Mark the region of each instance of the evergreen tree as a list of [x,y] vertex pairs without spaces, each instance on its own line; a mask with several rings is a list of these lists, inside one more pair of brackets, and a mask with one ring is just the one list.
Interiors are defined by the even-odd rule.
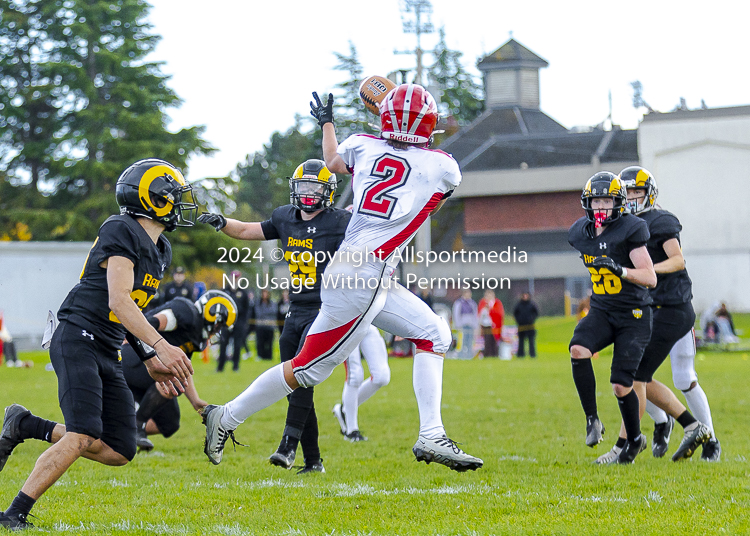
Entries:
[[461,61],[463,53],[449,49],[445,39],[445,31],[443,27],[439,31],[439,41],[433,52],[435,61],[428,69],[428,75],[431,86],[439,88],[435,96],[441,115],[452,119],[460,126],[467,125],[482,113],[484,106],[482,86],[475,79],[464,67]]
[[289,203],[289,190],[288,179],[302,162],[310,158],[322,159],[322,134],[318,127],[305,134],[300,131],[303,117],[297,116],[294,126],[284,133],[274,132],[269,142],[262,149],[247,157],[246,161],[238,165],[235,171],[235,178],[239,185],[237,193],[234,198],[238,206],[246,205],[257,219],[267,219],[275,208]]
[[[80,0],[2,0],[2,20],[0,24],[0,82],[3,88],[13,86],[16,94],[0,100],[0,144],[16,156],[0,163],[0,171],[5,171],[12,187],[27,185],[27,191],[13,200],[11,212],[1,216],[10,226],[19,221],[28,224],[35,239],[88,239],[106,217],[118,211],[113,192],[116,179],[127,166],[140,159],[150,157],[162,158],[185,170],[190,154],[209,154],[213,149],[202,137],[203,127],[185,128],[174,134],[167,130],[166,109],[182,102],[167,85],[168,78],[160,72],[160,64],[144,61],[159,40],[146,20],[149,5],[142,0],[115,0],[103,3]],[[46,209],[54,204],[55,212]]]

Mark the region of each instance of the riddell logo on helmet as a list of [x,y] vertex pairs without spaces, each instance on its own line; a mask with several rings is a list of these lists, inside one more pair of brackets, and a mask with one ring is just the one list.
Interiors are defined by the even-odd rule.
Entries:
[[417,143],[420,141],[418,136],[407,134],[392,133],[390,136],[390,139],[403,142],[412,143]]

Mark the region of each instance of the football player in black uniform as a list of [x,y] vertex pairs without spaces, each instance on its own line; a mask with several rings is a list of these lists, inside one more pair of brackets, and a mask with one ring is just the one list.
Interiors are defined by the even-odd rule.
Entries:
[[50,358],[58,379],[58,395],[65,425],[38,418],[17,403],[7,407],[0,440],[0,470],[15,446],[27,439],[38,439],[54,443],[39,457],[31,474],[8,509],[0,515],[0,526],[20,530],[31,525],[26,518],[35,502],[81,456],[106,465],[121,466],[132,460],[136,452],[135,402],[123,376],[120,355],[122,342],[127,336],[137,345],[141,340],[155,349],[156,354],[145,362],[152,376],[182,390],[194,370],[183,350],[166,341],[147,321],[142,310],[153,297],[171,260],[171,245],[162,232],[193,225],[197,206],[193,203],[192,190],[178,169],[163,160],[147,159],[135,163],[123,172],[116,183],[116,197],[121,213],[106,220],[102,225],[85,262],[79,283],[71,290],[58,312],[59,325],[51,337]]
[[644,450],[647,442],[640,430],[639,398],[645,403],[646,391],[637,394],[633,388],[635,375],[644,350],[651,336],[651,299],[647,288],[656,286],[656,275],[646,247],[649,235],[647,226],[643,220],[625,212],[626,190],[619,177],[609,172],[599,172],[588,180],[581,197],[585,215],[574,223],[569,230],[569,243],[581,253],[581,258],[591,274],[593,289],[590,312],[577,325],[570,343],[573,377],[587,420],[586,445],[593,447],[601,441],[604,428],[598,416],[596,398],[596,382],[591,360],[593,354],[614,343],[610,380],[620,408],[627,440],[618,457],[618,463],[631,463],[637,454]]
[[[300,165],[289,180],[291,204],[274,209],[270,219],[263,222],[242,222],[226,218],[218,214],[202,214],[198,220],[213,225],[231,237],[246,240],[268,240],[279,239],[290,270],[292,283],[291,306],[287,314],[279,344],[282,363],[291,360],[301,349],[308,329],[316,317],[321,306],[320,288],[322,275],[330,257],[338,248],[342,241],[351,216],[349,212],[331,207],[337,184],[336,177],[325,166],[324,161],[312,159]],[[272,464],[290,469],[294,463],[297,446],[301,443],[306,466],[299,473],[324,472],[318,442],[318,424],[313,401],[313,387],[297,389],[288,396],[289,404],[283,437],[277,451],[268,459]],[[325,260],[315,257],[318,252],[325,252]]]
[[[650,410],[656,421],[652,449],[655,457],[662,457],[668,449],[669,436],[675,419],[685,428],[685,435],[672,459],[677,460],[690,457],[698,446],[703,443],[702,460],[719,461],[721,449],[719,442],[715,439],[710,408],[705,394],[699,384],[694,366],[695,352],[694,330],[695,314],[692,305],[692,283],[686,270],[680,239],[681,225],[677,217],[655,205],[658,191],[654,177],[646,170],[636,165],[621,171],[620,176],[628,190],[628,207],[631,212],[646,221],[649,227],[650,237],[647,247],[657,274],[657,286],[650,291],[653,302],[653,332],[635,379],[646,382]],[[666,359],[667,355],[671,356],[674,386],[683,391],[690,408],[700,422],[693,417],[666,386],[652,378],[655,371]]]
[[[194,352],[201,352],[207,347],[209,340],[223,328],[231,329],[237,318],[237,306],[229,295],[220,290],[209,290],[194,302],[180,296],[147,314],[147,320],[169,343],[180,347],[190,359]],[[167,438],[176,433],[180,425],[180,411],[176,396],[154,380],[132,346],[124,344],[122,350],[123,371],[127,383],[139,405],[136,412],[137,446],[140,450],[151,450],[154,446],[146,435],[161,434]],[[207,405],[198,394],[191,376],[185,388],[185,394],[195,410],[199,412]]]

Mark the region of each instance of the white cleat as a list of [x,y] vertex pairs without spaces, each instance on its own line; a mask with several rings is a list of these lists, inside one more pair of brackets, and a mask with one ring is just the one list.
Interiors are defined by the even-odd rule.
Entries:
[[434,439],[429,439],[419,435],[418,440],[412,449],[417,461],[424,461],[428,464],[434,462],[444,465],[458,472],[463,472],[469,470],[475,470],[483,466],[483,460],[468,454],[458,447],[456,442],[445,436]]
[[614,464],[618,462],[619,456],[622,448],[614,446],[611,450],[604,454],[598,457],[595,461],[596,464],[604,465],[607,464]]
[[332,412],[336,418],[340,426],[340,430],[342,435],[346,435],[347,428],[342,404],[338,403],[333,407]]
[[208,405],[203,409],[203,422],[206,426],[206,436],[204,446],[204,452],[212,463],[215,465],[221,464],[225,442],[231,437],[234,442],[233,430],[227,430],[222,427],[220,423],[224,406]]

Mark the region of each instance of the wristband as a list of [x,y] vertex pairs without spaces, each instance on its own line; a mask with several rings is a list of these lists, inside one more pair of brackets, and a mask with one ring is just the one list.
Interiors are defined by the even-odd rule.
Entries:
[[162,341],[163,339],[164,341],[164,337],[159,338],[156,342],[151,345],[152,348],[155,348],[155,345]]
[[628,271],[627,270],[625,267],[622,267],[622,272],[621,279],[625,279],[627,276]]

